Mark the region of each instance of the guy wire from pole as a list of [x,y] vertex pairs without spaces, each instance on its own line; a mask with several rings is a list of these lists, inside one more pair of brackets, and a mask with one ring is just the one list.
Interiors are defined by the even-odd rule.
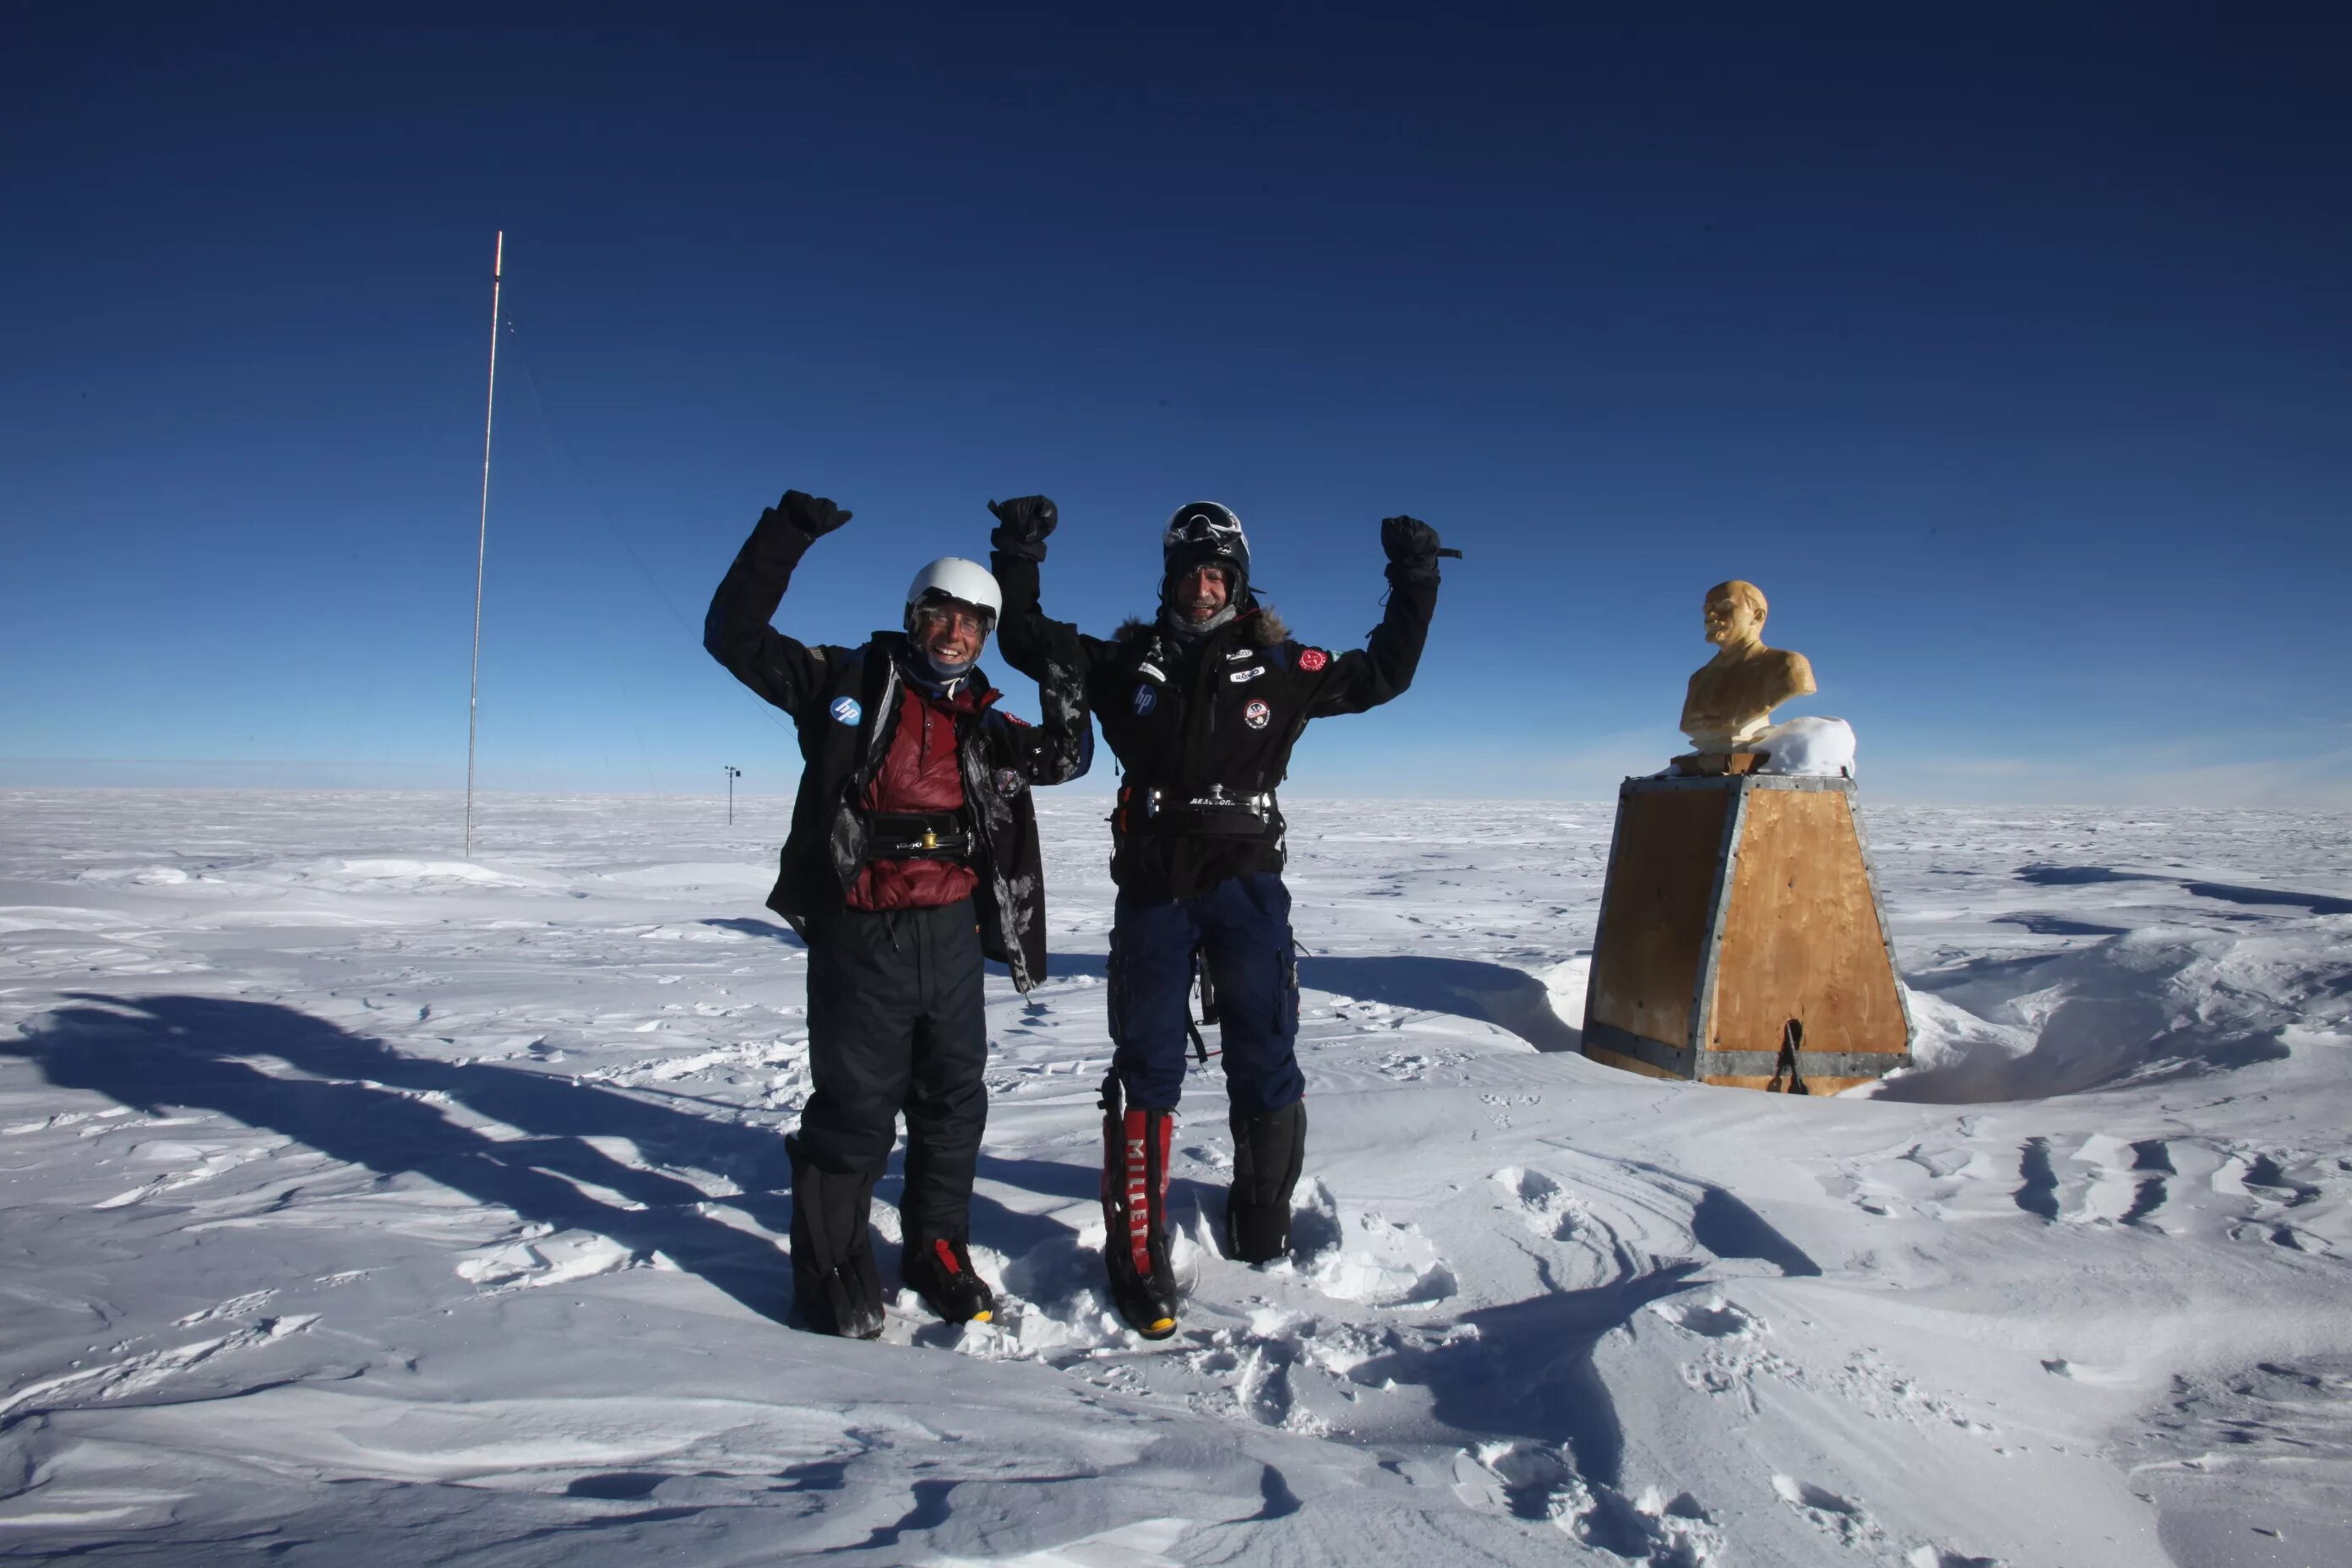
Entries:
[[490,464],[492,422],[494,415],[500,285],[502,281],[503,230],[498,231],[494,251],[492,321],[478,552],[477,588],[474,609],[473,647],[469,687],[467,764],[465,816],[465,858],[470,859],[478,697],[478,675]]

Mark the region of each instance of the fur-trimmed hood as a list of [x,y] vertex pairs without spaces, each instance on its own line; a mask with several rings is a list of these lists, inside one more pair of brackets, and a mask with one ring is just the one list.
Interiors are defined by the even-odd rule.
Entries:
[[[1291,634],[1284,619],[1274,606],[1261,604],[1237,616],[1227,626],[1241,628],[1250,641],[1260,647],[1275,646],[1287,640]],[[1114,639],[1123,647],[1130,647],[1164,629],[1156,617],[1132,617],[1120,624]]]

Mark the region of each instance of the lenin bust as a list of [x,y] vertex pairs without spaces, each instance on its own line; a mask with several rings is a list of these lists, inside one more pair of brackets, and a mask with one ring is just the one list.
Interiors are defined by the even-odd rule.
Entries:
[[1765,647],[1760,635],[1769,610],[1765,595],[1754,584],[1734,579],[1708,589],[1704,605],[1706,636],[1720,651],[1690,677],[1679,726],[1699,753],[1733,752],[1748,745],[1766,728],[1772,708],[1817,689],[1810,663],[1802,654]]

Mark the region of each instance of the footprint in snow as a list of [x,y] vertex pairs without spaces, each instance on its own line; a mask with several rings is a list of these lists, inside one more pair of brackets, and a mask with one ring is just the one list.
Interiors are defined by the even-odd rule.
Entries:
[[1667,1498],[1654,1486],[1632,1499],[1605,1483],[1588,1481],[1578,1472],[1567,1449],[1545,1443],[1497,1441],[1480,1444],[1455,1455],[1453,1491],[1465,1506],[1552,1524],[1584,1545],[1646,1568],[1706,1568],[1720,1561],[1725,1540],[1706,1510],[1687,1492]]
[[1885,1532],[1861,1505],[1824,1488],[1785,1476],[1774,1476],[1773,1486],[1777,1494],[1803,1518],[1846,1547],[1858,1549],[1885,1542]]
[[1650,1311],[1693,1335],[1712,1340],[1750,1339],[1769,1331],[1764,1321],[1718,1296],[1702,1302],[1673,1299],[1651,1303]]
[[1339,1300],[1385,1306],[1437,1301],[1454,1294],[1457,1283],[1434,1246],[1414,1225],[1396,1225],[1372,1210],[1341,1212],[1335,1197],[1319,1180],[1308,1178],[1302,1187],[1293,1218],[1293,1250],[1288,1263],[1322,1293]]
[[1973,1178],[1991,1173],[1992,1168],[1978,1151],[1914,1142],[1895,1152],[1835,1162],[1836,1176],[1822,1178],[1825,1191],[1848,1200],[1866,1213],[1883,1216],[1917,1214],[1937,1218],[1946,1217],[1952,1200],[1973,1188]]
[[2046,1138],[2030,1139],[2020,1158],[2024,1182],[2016,1198],[2020,1207],[2056,1222],[2074,1224],[2109,1224],[2123,1221],[2138,1208],[2143,1185],[2133,1174],[2138,1162],[2136,1147],[2108,1134],[2094,1133],[2060,1157]]
[[1577,1205],[1557,1179],[1543,1171],[1513,1166],[1496,1171],[1490,1178],[1517,1205],[1522,1221],[1532,1233],[1554,1240],[1569,1240],[1577,1229]]
[[2227,1230],[2232,1240],[2262,1240],[2295,1251],[2331,1256],[2339,1243],[2352,1239],[2344,1223],[2345,1208],[2340,1189],[2333,1187],[2318,1161],[2291,1154],[2282,1157],[2256,1148],[2231,1148],[2209,1180],[2213,1192],[2235,1202],[2242,1217]]

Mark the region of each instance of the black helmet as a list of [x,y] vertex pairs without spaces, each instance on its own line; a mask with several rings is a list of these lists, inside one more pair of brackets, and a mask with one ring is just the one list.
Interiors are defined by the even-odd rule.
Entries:
[[1220,565],[1231,573],[1230,603],[1237,606],[1248,602],[1249,545],[1240,521],[1231,509],[1220,503],[1201,500],[1181,506],[1171,516],[1163,535],[1162,604],[1184,576],[1202,565]]

